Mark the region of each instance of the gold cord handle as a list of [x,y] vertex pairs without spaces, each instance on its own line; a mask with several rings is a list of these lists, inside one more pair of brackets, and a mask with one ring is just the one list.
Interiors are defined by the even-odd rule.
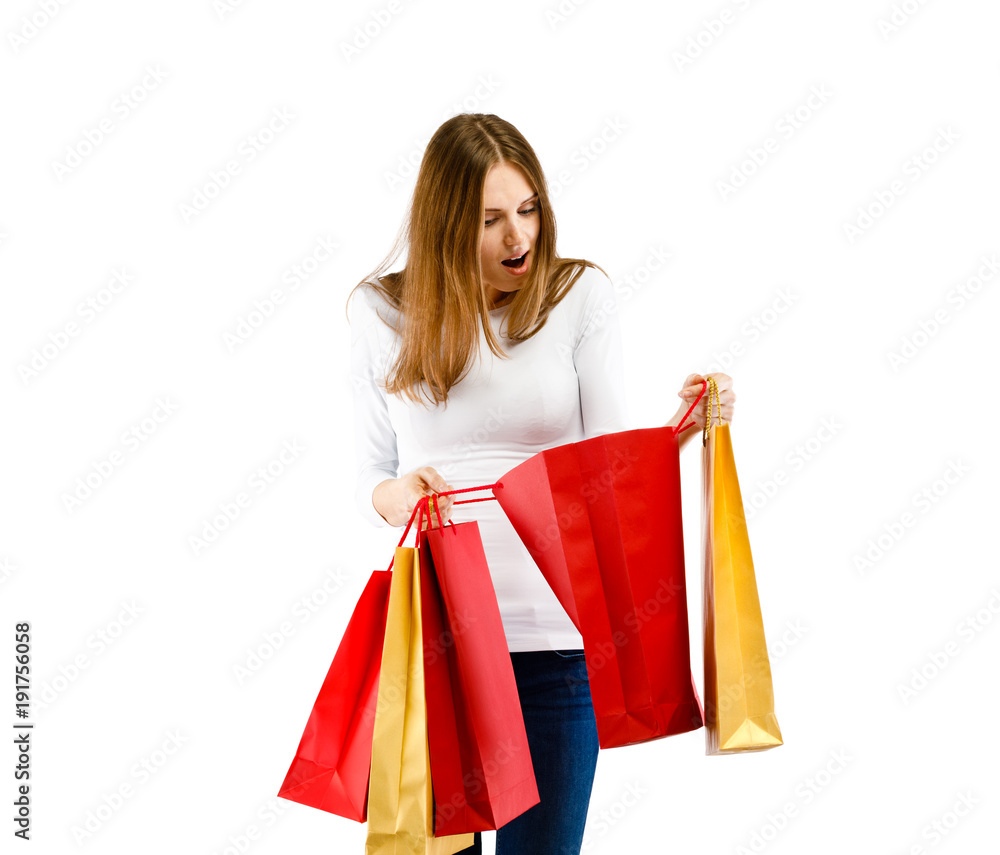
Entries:
[[706,378],[708,385],[708,404],[705,423],[703,431],[703,445],[707,445],[713,417],[713,399],[717,415],[717,423],[722,425],[721,408],[721,404],[717,384],[714,378],[710,376]]

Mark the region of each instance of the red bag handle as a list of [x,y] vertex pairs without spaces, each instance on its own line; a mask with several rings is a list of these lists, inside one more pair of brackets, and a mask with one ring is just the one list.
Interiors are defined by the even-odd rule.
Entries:
[[[434,510],[438,517],[438,528],[446,528],[450,525],[454,531],[454,525],[450,519],[447,524],[442,524],[440,514],[437,505],[437,497],[484,490],[490,490],[500,485],[498,481],[497,483],[435,493],[431,498],[433,502]],[[496,496],[492,495],[487,497],[459,500],[454,502],[455,505],[460,504],[496,500]]]
[[[397,549],[402,546],[415,519],[417,523],[417,531],[419,532],[422,521],[422,516],[427,503],[427,496],[423,496],[415,505],[402,535],[397,545]],[[394,561],[394,555],[387,569],[391,571]]]
[[[483,490],[490,490],[499,485],[499,482],[496,483],[436,493],[437,496],[444,496]],[[486,501],[495,500],[495,496],[481,497],[483,498],[460,500],[453,504],[459,504]]]
[[696,425],[694,421],[687,425],[681,426],[693,410],[704,395],[708,387],[708,380],[702,380],[702,389],[683,417],[673,431],[673,436],[677,436],[684,431]]
[[[488,489],[498,486],[498,483],[479,486],[441,492],[422,496],[415,504],[403,533],[398,543],[397,548],[403,545],[412,526],[416,521],[417,531],[421,530],[422,522],[425,514],[429,522],[431,520],[430,509],[430,504],[433,500],[433,508],[438,520],[438,528],[446,528],[448,524],[454,527],[450,519],[446,525],[442,523],[439,509],[437,503],[437,497]],[[495,500],[495,496],[456,501],[455,504],[459,504]],[[387,569],[391,570],[394,560],[394,556]]]

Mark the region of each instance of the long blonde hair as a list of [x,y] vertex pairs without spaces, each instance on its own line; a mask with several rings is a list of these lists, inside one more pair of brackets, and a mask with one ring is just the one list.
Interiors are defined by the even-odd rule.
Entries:
[[[543,327],[551,310],[567,293],[586,267],[602,268],[585,259],[559,258],[556,254],[556,225],[542,168],[530,144],[512,124],[492,114],[465,113],[454,116],[443,123],[431,138],[423,155],[407,217],[393,247],[382,263],[350,292],[367,284],[375,288],[399,313],[400,353],[386,376],[386,391],[419,402],[424,395],[432,405],[446,402],[449,390],[467,373],[482,328],[491,351],[498,357],[507,357],[488,319],[489,306],[482,275],[480,247],[484,226],[484,187],[487,174],[494,165],[508,163],[520,168],[538,196],[540,227],[531,265],[522,285],[507,302],[505,337],[515,341],[526,341]],[[408,250],[405,269],[385,275],[386,268],[398,257],[404,243]]]

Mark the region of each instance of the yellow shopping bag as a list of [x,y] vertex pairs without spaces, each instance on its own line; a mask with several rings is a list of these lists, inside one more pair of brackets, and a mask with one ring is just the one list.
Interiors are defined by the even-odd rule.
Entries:
[[427,734],[423,660],[418,553],[415,548],[397,547],[394,559],[374,726],[369,792],[366,855],[451,855],[472,845],[475,837],[471,833],[437,838],[433,836],[433,807]]
[[[703,466],[704,612],[704,680],[706,753],[710,755],[764,750],[783,744],[775,713],[771,673],[743,505],[732,448],[729,424],[722,424],[717,385],[710,376],[708,410],[704,434]],[[717,424],[712,424],[712,401],[718,409]]]

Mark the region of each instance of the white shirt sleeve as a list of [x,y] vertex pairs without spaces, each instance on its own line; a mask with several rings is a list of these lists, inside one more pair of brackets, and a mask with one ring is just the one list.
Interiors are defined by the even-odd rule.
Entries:
[[588,269],[584,273],[594,284],[584,306],[583,321],[573,357],[579,380],[582,421],[586,438],[631,429],[624,389],[624,369],[622,336],[615,290],[610,280],[600,271]]
[[356,500],[358,508],[364,518],[377,527],[386,527],[390,524],[379,514],[372,503],[372,495],[375,487],[384,480],[398,477],[398,457],[396,435],[389,417],[386,392],[378,383],[384,379],[384,357],[380,343],[380,328],[385,326],[370,301],[382,299],[371,288],[363,287],[351,298],[349,309],[351,336],[351,381],[353,390],[355,449],[357,468]]

